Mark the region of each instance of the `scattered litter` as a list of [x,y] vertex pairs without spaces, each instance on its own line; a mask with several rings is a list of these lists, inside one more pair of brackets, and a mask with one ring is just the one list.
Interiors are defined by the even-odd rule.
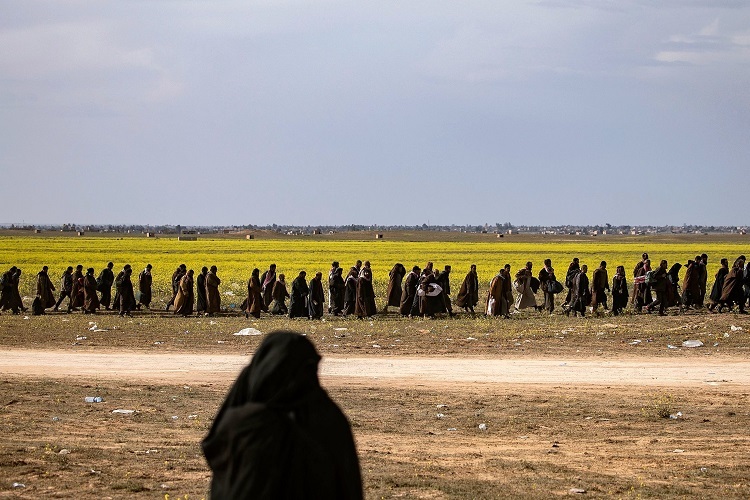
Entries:
[[713,347],[718,347],[719,345],[719,343],[717,342],[713,344]]
[[639,339],[637,339],[629,343],[629,345],[637,345],[641,343],[642,341]]
[[66,449],[61,449],[58,454],[61,455],[66,455],[71,453],[70,450]]
[[173,421],[174,420],[178,420],[179,418],[179,416],[175,416],[177,415],[171,417]]
[[442,419],[446,416],[442,413],[439,413],[435,416],[439,419]]
[[216,342],[218,343],[216,344],[225,344],[226,342],[227,341],[220,340]]
[[678,347],[670,344],[669,344],[666,346],[670,349],[678,349]]
[[60,417],[54,416],[53,418],[52,416],[52,420],[53,422],[57,422],[61,421]]
[[254,328],[249,327],[241,330],[233,334],[236,336],[256,336],[264,334],[260,331]]
[[731,332],[732,331],[743,331],[743,327],[732,325],[730,327]]
[[17,482],[14,482],[12,485],[13,488],[25,488],[26,486],[25,484]]
[[607,323],[600,325],[605,328],[617,328],[618,326],[618,325],[610,323]]
[[87,340],[87,337],[85,336],[79,336],[74,340],[79,341]]
[[193,415],[188,415],[187,419],[195,419],[199,416],[196,414],[191,414]]
[[161,345],[165,342],[161,341],[156,341],[155,340],[154,345]]
[[95,324],[94,324],[87,330],[94,332],[104,332],[108,330],[106,329],[100,328]]
[[524,435],[525,436],[519,436],[518,439],[520,439],[524,440],[528,439],[528,436]]
[[418,332],[421,333],[425,334],[430,333],[430,330],[426,329],[419,329]]
[[215,325],[218,323],[212,320],[210,320],[209,323],[209,325]]
[[728,333],[724,333],[724,338],[729,338],[730,336],[730,334]]
[[98,397],[88,396],[90,397],[85,397],[84,400],[87,403],[100,403],[104,400],[102,399],[104,398],[96,396]]
[[348,331],[348,328],[342,327],[338,327],[333,329],[335,331]]
[[567,363],[565,362],[561,363],[560,362],[559,366],[567,366]]
[[437,409],[447,408],[449,406],[446,404],[440,404],[436,405]]
[[457,429],[455,428],[448,428],[447,431],[457,431]]
[[235,294],[231,290],[229,291],[223,292],[226,294],[224,295],[230,296],[234,296]]
[[23,318],[24,320],[28,320],[31,318],[28,316],[24,316]]
[[673,450],[673,453],[684,453],[684,450],[682,449],[677,449]]
[[698,340],[687,340],[682,343],[682,347],[693,348],[700,347],[704,346],[703,342],[702,342]]
[[572,494],[585,494],[586,492],[586,490],[585,489],[577,488],[572,488],[568,491]]
[[682,417],[683,416],[682,412],[678,412],[675,414],[670,414],[669,417],[671,419],[676,420]]
[[135,411],[136,410],[120,409],[116,409],[111,412],[114,414],[133,414]]
[[373,344],[372,347],[375,348],[381,348],[381,346],[377,344]]
[[700,470],[701,473],[706,474],[708,472],[708,468],[706,467],[701,467]]
[[480,423],[478,427],[480,431],[486,431],[487,429],[487,425],[484,423]]
[[476,338],[472,337],[468,337],[464,340],[470,341],[477,340]]

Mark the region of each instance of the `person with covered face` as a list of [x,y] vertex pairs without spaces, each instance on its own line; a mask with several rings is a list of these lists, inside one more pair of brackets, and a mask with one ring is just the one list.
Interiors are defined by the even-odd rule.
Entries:
[[[152,271],[152,264],[147,264],[145,268],[139,273],[138,280],[138,287],[139,291],[137,308],[138,310],[142,306],[149,311],[152,298],[152,284],[153,280]],[[179,281],[178,283],[178,293],[179,291]]]
[[115,295],[113,300],[113,304],[112,308],[117,311],[119,311],[121,306],[121,297],[120,284],[127,270],[131,269],[131,264],[125,264],[122,270],[118,274],[115,279],[114,286],[115,284]]
[[372,270],[369,261],[365,261],[360,273],[357,281],[355,313],[359,318],[370,317],[374,316],[377,312],[375,298]]
[[571,295],[570,309],[566,310],[566,315],[569,315],[572,311],[574,318],[579,314],[584,318],[586,309],[591,301],[591,294],[589,286],[589,281],[587,273],[588,268],[585,264],[580,267],[578,272],[573,279],[573,291]]
[[40,299],[42,309],[46,309],[54,306],[56,302],[53,293],[55,288],[48,274],[48,266],[43,266],[42,270],[37,274],[36,285],[36,294]]
[[322,272],[317,272],[313,279],[310,280],[309,287],[308,312],[310,319],[320,319],[323,317],[325,306],[325,296],[322,281]]
[[71,295],[71,308],[75,311],[83,307],[84,301],[84,289],[83,291],[84,280],[83,265],[78,264],[72,276],[73,281]]
[[729,266],[728,261],[725,257],[720,260],[720,267],[715,276],[715,280],[710,295],[711,304],[707,307],[710,312],[714,312],[715,307],[720,304],[724,281],[729,272]]
[[543,294],[544,299],[543,310],[547,311],[550,315],[554,311],[555,303],[555,297],[552,289],[556,278],[554,269],[550,258],[544,260],[544,265],[538,274],[538,278]]
[[[63,301],[66,297],[69,299],[68,308],[68,312],[71,312],[72,308],[72,296],[71,298],[73,280],[72,276],[73,272],[73,266],[68,266],[61,276],[60,292],[60,296],[53,309],[53,311],[58,311],[59,307]],[[0,297],[0,303],[2,300]]]
[[532,289],[531,280],[533,276],[532,271],[533,264],[531,262],[527,262],[525,267],[521,269],[516,273],[514,287],[515,285],[518,295],[515,301],[515,309],[518,311],[528,308],[532,308],[537,309],[537,306],[533,290]]
[[195,279],[196,301],[196,311],[199,315],[206,312],[208,302],[206,292],[206,278],[208,274],[208,267],[203,266],[201,271]]
[[97,281],[94,275],[94,268],[88,268],[84,278],[84,283],[83,287],[84,297],[83,312],[86,314],[94,314],[100,306],[99,298],[97,292]]
[[612,281],[612,311],[615,316],[621,315],[628,303],[628,299],[629,291],[624,266],[618,266]]
[[479,299],[479,283],[475,264],[472,264],[469,271],[465,277],[459,290],[456,300],[456,305],[464,309],[464,311],[474,314],[475,313],[474,308],[478,303]]
[[318,366],[321,358],[308,338],[294,332],[271,332],[264,339],[247,367],[243,369],[230,390],[201,446],[211,472],[210,497],[218,499],[297,499],[360,500],[363,496],[361,474],[354,439],[346,416],[320,385],[318,377]]
[[309,287],[306,280],[306,271],[300,271],[298,277],[293,281],[292,286],[289,310],[289,318],[302,317],[308,317],[308,307],[307,302],[309,294]]
[[357,292],[357,285],[359,278],[359,272],[355,266],[351,268],[345,280],[344,301],[343,315],[347,316],[355,313]]
[[136,304],[133,284],[131,279],[132,271],[132,267],[128,267],[123,272],[121,276],[118,276],[116,283],[120,297],[120,305],[119,314],[121,317],[126,316],[131,316],[131,311],[135,309]]
[[170,299],[166,305],[164,310],[168,311],[171,306],[173,306],[179,289],[179,283],[183,276],[186,274],[187,270],[186,264],[180,264],[173,273],[171,280],[171,285],[173,293]]
[[207,304],[206,309],[206,315],[211,316],[218,314],[221,310],[221,298],[219,288],[221,280],[218,276],[218,271],[217,266],[213,265],[210,269],[206,276],[205,283]]
[[667,304],[668,271],[668,263],[666,260],[662,260],[659,267],[654,271],[652,279],[654,283],[650,286],[656,292],[656,298],[651,303],[647,305],[647,312],[652,312],[659,305],[659,315],[664,317]]
[[250,278],[247,285],[248,295],[245,301],[245,308],[244,312],[246,318],[252,316],[259,319],[261,311],[267,311],[264,301],[260,279],[260,274],[259,269],[256,268],[252,270]]
[[100,304],[105,310],[109,310],[112,302],[112,297],[111,290],[115,280],[114,274],[112,270],[114,265],[113,262],[108,262],[107,266],[101,271],[97,279],[97,290],[101,293],[100,300]]
[[386,302],[382,312],[387,313],[389,305],[400,309],[402,292],[401,286],[403,279],[406,274],[406,268],[400,263],[396,263],[389,273],[389,281],[386,294]]
[[260,277],[261,289],[263,300],[265,307],[268,308],[273,299],[273,289],[276,279],[276,264],[271,264],[268,270],[263,273]]
[[329,279],[328,288],[329,286],[329,310],[330,314],[337,316],[343,313],[344,309],[344,305],[345,291],[346,287],[343,276],[343,268],[337,267],[333,272],[332,276]]
[[610,288],[606,261],[601,261],[600,266],[594,271],[591,282],[591,302],[592,312],[597,312],[598,306],[601,304],[606,312],[608,310],[607,303],[607,297],[606,292],[610,290]]
[[419,285],[419,278],[421,270],[418,266],[413,266],[412,270],[409,273],[404,281],[400,304],[399,311],[402,316],[408,316],[411,314],[411,310],[417,296],[417,289]]
[[724,280],[720,302],[719,313],[726,307],[731,311],[734,304],[739,305],[739,314],[746,314],[745,307],[745,300],[743,287],[745,262],[746,260],[744,255],[740,255],[736,260]]
[[699,270],[700,266],[700,256],[696,256],[695,260],[688,260],[684,277],[683,282],[682,304],[685,309],[688,309],[698,304],[700,299],[700,274]]
[[191,268],[180,280],[178,292],[174,302],[174,314],[186,317],[193,313],[194,297],[194,272]]
[[285,315],[289,313],[286,303],[286,298],[290,297],[287,288],[284,274],[279,274],[278,278],[274,284],[273,292],[272,293],[273,299],[270,308],[270,313],[274,315]]

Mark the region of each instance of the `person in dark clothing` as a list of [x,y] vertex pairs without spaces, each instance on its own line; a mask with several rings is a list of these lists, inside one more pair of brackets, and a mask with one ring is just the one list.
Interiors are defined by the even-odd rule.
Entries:
[[538,274],[538,278],[543,294],[544,300],[543,309],[551,314],[554,310],[555,301],[554,294],[551,290],[551,284],[556,279],[554,270],[551,264],[551,259],[545,259],[544,265]]
[[573,290],[573,280],[578,273],[580,269],[579,258],[572,258],[572,261],[569,265],[566,275],[565,280],[565,286],[568,290],[566,297],[562,306],[564,311],[569,307]]
[[410,315],[412,306],[414,303],[419,283],[419,276],[421,269],[417,266],[413,266],[412,271],[407,276],[403,286],[399,311],[402,316],[406,316]]
[[285,278],[285,274],[279,274],[278,278],[274,284],[273,293],[272,292],[273,299],[270,308],[270,313],[274,315],[283,315],[288,314],[288,309],[285,300],[290,296],[287,290]]
[[276,264],[271,264],[268,270],[266,271],[260,276],[261,290],[264,304],[267,309],[270,305],[273,299],[273,289],[276,279]]
[[411,312],[412,317],[420,316],[433,318],[435,314],[441,311],[444,306],[444,302],[440,296],[442,293],[442,288],[437,283],[435,274],[431,270],[431,263],[427,263],[430,271],[423,270],[412,307]]
[[306,272],[301,270],[298,276],[293,282],[292,285],[291,297],[289,309],[289,318],[302,317],[308,317],[308,309],[307,300],[309,293],[309,288],[305,278],[306,278]]
[[196,298],[196,313],[200,315],[201,314],[206,312],[207,306],[206,283],[206,277],[208,273],[208,267],[202,266],[201,273],[197,276],[195,284],[196,284],[195,292]]
[[110,310],[110,306],[112,301],[111,289],[115,279],[114,273],[112,271],[114,264],[110,261],[105,268],[101,271],[97,280],[97,290],[101,293],[100,300],[100,305],[106,309],[104,310]]
[[36,290],[36,294],[40,299],[43,314],[45,309],[52,307],[56,304],[53,292],[55,288],[48,274],[48,266],[43,266],[42,270],[37,275]]
[[120,309],[119,316],[131,316],[131,312],[135,307],[136,303],[134,293],[133,285],[131,280],[132,270],[129,266],[124,272],[121,278],[116,281],[120,296]]
[[659,305],[659,315],[664,317],[667,304],[668,270],[668,263],[666,260],[662,260],[658,269],[653,274],[651,279],[652,283],[651,287],[656,293],[656,299],[647,305],[647,312],[652,312]]
[[191,268],[181,279],[177,296],[176,296],[174,304],[174,314],[186,317],[193,313],[194,295],[194,272]]
[[670,268],[668,272],[667,301],[666,307],[680,306],[682,304],[682,300],[680,292],[679,278],[679,274],[682,264],[678,263],[674,263]]
[[700,262],[699,262],[697,271],[698,275],[698,280],[699,294],[695,304],[698,307],[703,307],[705,303],[706,294],[707,290],[707,282],[708,274],[707,272],[708,258],[707,254],[703,253],[700,257]]
[[600,265],[601,266],[594,271],[591,281],[591,299],[592,313],[598,313],[598,305],[603,305],[604,310],[607,311],[607,297],[606,292],[610,290],[606,261],[601,261]]
[[479,298],[478,288],[479,288],[478,278],[476,270],[476,265],[472,264],[462,284],[456,299],[456,305],[463,308],[465,312],[475,313],[474,307],[478,304]]
[[96,279],[94,275],[94,268],[88,268],[84,280],[83,290],[84,292],[84,303],[82,307],[85,314],[93,314],[100,306],[100,304],[96,289],[97,287]]
[[645,276],[647,272],[651,270],[650,265],[650,260],[647,253],[642,253],[642,259],[636,265],[633,270],[634,284],[633,296],[631,298],[634,308],[637,312],[641,312],[643,306],[648,305],[651,301],[651,294],[649,285],[645,281]]
[[72,275],[73,271],[73,267],[69,266],[64,272],[61,277],[60,294],[59,298],[54,307],[53,311],[58,311],[59,307],[65,298],[68,297],[69,301],[68,306],[68,312],[71,312],[72,308],[72,300],[71,296],[73,280]]
[[451,292],[450,287],[450,277],[451,267],[450,265],[446,265],[443,271],[436,276],[436,282],[442,289],[440,296],[442,300],[442,304],[440,304],[440,308],[441,312],[447,312],[452,317],[456,315],[453,313],[450,295]]
[[[138,298],[137,309],[143,306],[148,310],[150,310],[150,304],[152,300],[152,286],[153,278],[151,272],[152,268],[152,264],[147,264],[144,270],[139,273],[138,280],[138,284],[139,294]],[[177,293],[179,293],[179,281],[178,284]],[[180,277],[180,281],[184,275],[183,273]],[[174,305],[174,299],[171,304]]]
[[320,319],[323,317],[325,305],[325,298],[321,272],[317,272],[314,278],[310,280],[309,287],[308,312],[310,319]]
[[181,264],[181,265],[177,267],[171,278],[171,284],[173,293],[165,308],[167,312],[172,305],[173,307],[179,288],[179,284],[182,278],[187,272],[187,267],[185,264]]
[[582,318],[585,314],[586,308],[591,301],[591,298],[589,286],[589,280],[587,275],[588,265],[583,265],[572,280],[573,287],[573,291],[571,295],[571,301],[569,310],[565,312],[567,316],[572,311],[574,318],[579,312]]
[[352,267],[345,280],[343,315],[346,316],[354,314],[356,308],[357,284],[359,277],[359,273],[356,267]]
[[369,261],[365,261],[358,278],[356,292],[356,299],[355,314],[360,318],[369,317],[373,316],[377,313],[371,266]]
[[259,319],[261,311],[268,311],[267,305],[265,305],[260,278],[260,272],[258,268],[254,268],[251,273],[251,276],[247,284],[248,295],[243,304],[244,308],[245,318],[252,316]]
[[389,305],[400,308],[400,303],[402,292],[401,287],[402,281],[406,273],[406,268],[400,263],[396,263],[389,273],[389,281],[386,294],[386,302],[382,312],[387,313]]
[[344,308],[345,283],[342,275],[343,273],[343,268],[337,266],[329,280],[329,311],[332,315],[337,316],[343,312]]
[[629,292],[625,272],[624,266],[619,266],[616,268],[616,272],[612,282],[612,309],[613,315],[617,316],[621,314],[627,305]]
[[210,491],[211,499],[303,499],[360,500],[363,496],[361,474],[354,439],[346,416],[320,385],[317,374],[320,357],[312,343],[304,336],[296,333],[276,331],[271,333],[264,339],[250,363],[240,374],[230,390],[201,446],[212,473]]
[[83,265],[78,264],[72,276],[71,305],[71,310],[76,311],[84,306],[84,289],[83,291],[84,280]]
[[[329,293],[328,298],[328,312],[333,314],[334,304],[334,296],[338,291],[332,287],[332,281],[337,270],[340,269],[339,262],[337,261],[333,261],[330,268],[328,276]],[[339,314],[343,309],[343,304],[339,309]],[[341,274],[343,282],[343,268]],[[343,294],[342,299],[343,301]]]
[[720,302],[719,313],[726,307],[731,311],[734,304],[739,305],[739,314],[746,314],[744,303],[745,301],[743,286],[744,276],[745,256],[741,255],[734,263],[724,280]]
[[124,276],[127,271],[132,268],[130,264],[126,264],[121,271],[120,271],[115,279],[115,294],[113,302],[112,309],[118,311],[120,310],[121,302],[121,298],[120,287],[119,283],[121,283]]
[[698,304],[700,295],[700,278],[699,274],[700,260],[700,256],[696,256],[695,260],[688,260],[683,281],[682,306],[686,309]]
[[720,303],[724,281],[729,271],[728,261],[725,257],[720,260],[721,266],[715,276],[715,280],[710,295],[711,304],[708,307],[709,312],[713,312],[717,305]]

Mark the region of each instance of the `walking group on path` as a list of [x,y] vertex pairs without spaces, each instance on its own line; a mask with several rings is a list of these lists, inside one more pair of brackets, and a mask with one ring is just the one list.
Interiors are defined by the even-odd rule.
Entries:
[[[706,307],[709,312],[733,311],[735,306],[742,315],[750,298],[750,269],[743,254],[731,266],[724,257],[708,296],[707,254],[703,254],[688,260],[685,266],[677,262],[670,267],[665,259],[653,268],[648,254],[644,253],[632,272],[633,286],[631,295],[624,266],[618,266],[610,283],[606,261],[602,261],[589,280],[587,264],[581,265],[578,258],[572,259],[562,283],[558,280],[549,258],[535,277],[531,261],[513,275],[508,263],[490,280],[483,315],[507,317],[526,308],[552,314],[555,309],[555,296],[568,289],[562,305],[563,314],[576,316],[609,311],[608,300],[611,295],[611,314],[620,315],[630,305],[633,311],[664,314],[668,307],[679,307],[681,311]],[[374,317],[378,313],[370,261],[357,261],[344,276],[344,269],[334,260],[328,274],[328,299],[326,303],[322,272],[318,272],[308,281],[304,270],[292,282],[290,295],[284,273],[277,275],[274,263],[263,274],[255,267],[247,284],[247,295],[241,307],[245,316],[259,318],[262,312],[298,318],[321,319],[325,313],[336,316]],[[55,287],[45,265],[36,277],[36,295],[32,304],[32,314],[39,315],[51,308],[56,312],[68,297],[67,312],[80,311],[90,315],[100,309],[117,311],[121,316],[130,316],[133,311],[152,308],[152,267],[149,263],[138,275],[135,286],[132,279],[133,270],[127,263],[116,277],[113,271],[114,264],[110,261],[96,278],[94,268],[88,268],[84,274],[83,265],[70,266],[62,273],[58,300],[54,296]],[[479,283],[475,264],[471,265],[453,303],[450,282],[451,266],[447,265],[439,272],[429,261],[423,269],[414,265],[409,273],[403,264],[397,262],[390,271],[383,313],[393,306],[404,317],[432,317],[443,314],[456,316],[453,305],[474,316],[479,302]],[[222,312],[217,267],[203,267],[197,276],[182,263],[171,277],[172,295],[164,308],[184,317],[195,314],[211,316]],[[0,276],[0,310],[18,313],[27,309],[19,292],[20,269],[14,266]],[[685,267],[682,285],[678,274]],[[542,294],[541,302],[536,303],[539,290]]]

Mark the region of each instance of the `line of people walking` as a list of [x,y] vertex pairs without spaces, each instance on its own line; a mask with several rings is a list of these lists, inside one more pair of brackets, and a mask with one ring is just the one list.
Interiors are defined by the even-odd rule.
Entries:
[[[587,266],[575,258],[569,263],[563,282],[558,280],[550,259],[546,259],[538,273],[533,272],[533,263],[529,262],[514,274],[508,263],[490,280],[483,315],[507,317],[527,308],[553,314],[556,304],[556,295],[568,290],[562,305],[562,314],[575,316],[608,311],[619,316],[630,305],[634,312],[655,312],[663,316],[667,308],[678,306],[681,311],[706,307],[709,312],[737,311],[743,314],[750,297],[750,276],[745,256],[739,256],[730,268],[728,259],[722,259],[712,289],[708,293],[707,254],[698,255],[685,264],[675,263],[670,267],[665,259],[653,268],[648,254],[644,253],[634,268],[632,294],[624,266],[618,266],[610,282],[606,260],[602,261],[589,278]],[[262,312],[294,318],[320,319],[326,314],[368,318],[378,314],[372,269],[369,261],[357,261],[344,276],[344,269],[334,260],[328,273],[326,297],[322,271],[308,281],[306,271],[300,271],[288,290],[285,274],[277,274],[275,263],[262,273],[254,268],[247,283],[247,295],[240,308],[245,316],[259,318]],[[58,311],[67,297],[67,312],[81,311],[88,315],[100,310],[114,310],[122,316],[130,316],[133,311],[151,309],[153,276],[151,264],[146,265],[133,283],[133,270],[128,263],[115,277],[113,263],[109,262],[96,278],[94,268],[83,269],[83,265],[70,266],[62,273],[58,300],[54,296],[55,287],[45,265],[36,277],[36,296],[32,304],[32,314],[44,314],[47,309]],[[404,317],[455,316],[454,306],[476,316],[479,302],[479,284],[476,265],[471,265],[463,280],[454,304],[451,299],[451,266],[447,265],[440,271],[429,261],[423,269],[414,265],[408,273],[404,264],[396,263],[391,269],[382,313],[387,313],[392,306]],[[215,315],[222,311],[219,287],[221,283],[216,266],[203,267],[198,275],[181,263],[171,276],[172,294],[164,309],[182,317],[194,314]],[[18,290],[21,270],[14,266],[0,276],[0,310],[16,313],[28,311]],[[685,266],[682,286],[678,276]]]

